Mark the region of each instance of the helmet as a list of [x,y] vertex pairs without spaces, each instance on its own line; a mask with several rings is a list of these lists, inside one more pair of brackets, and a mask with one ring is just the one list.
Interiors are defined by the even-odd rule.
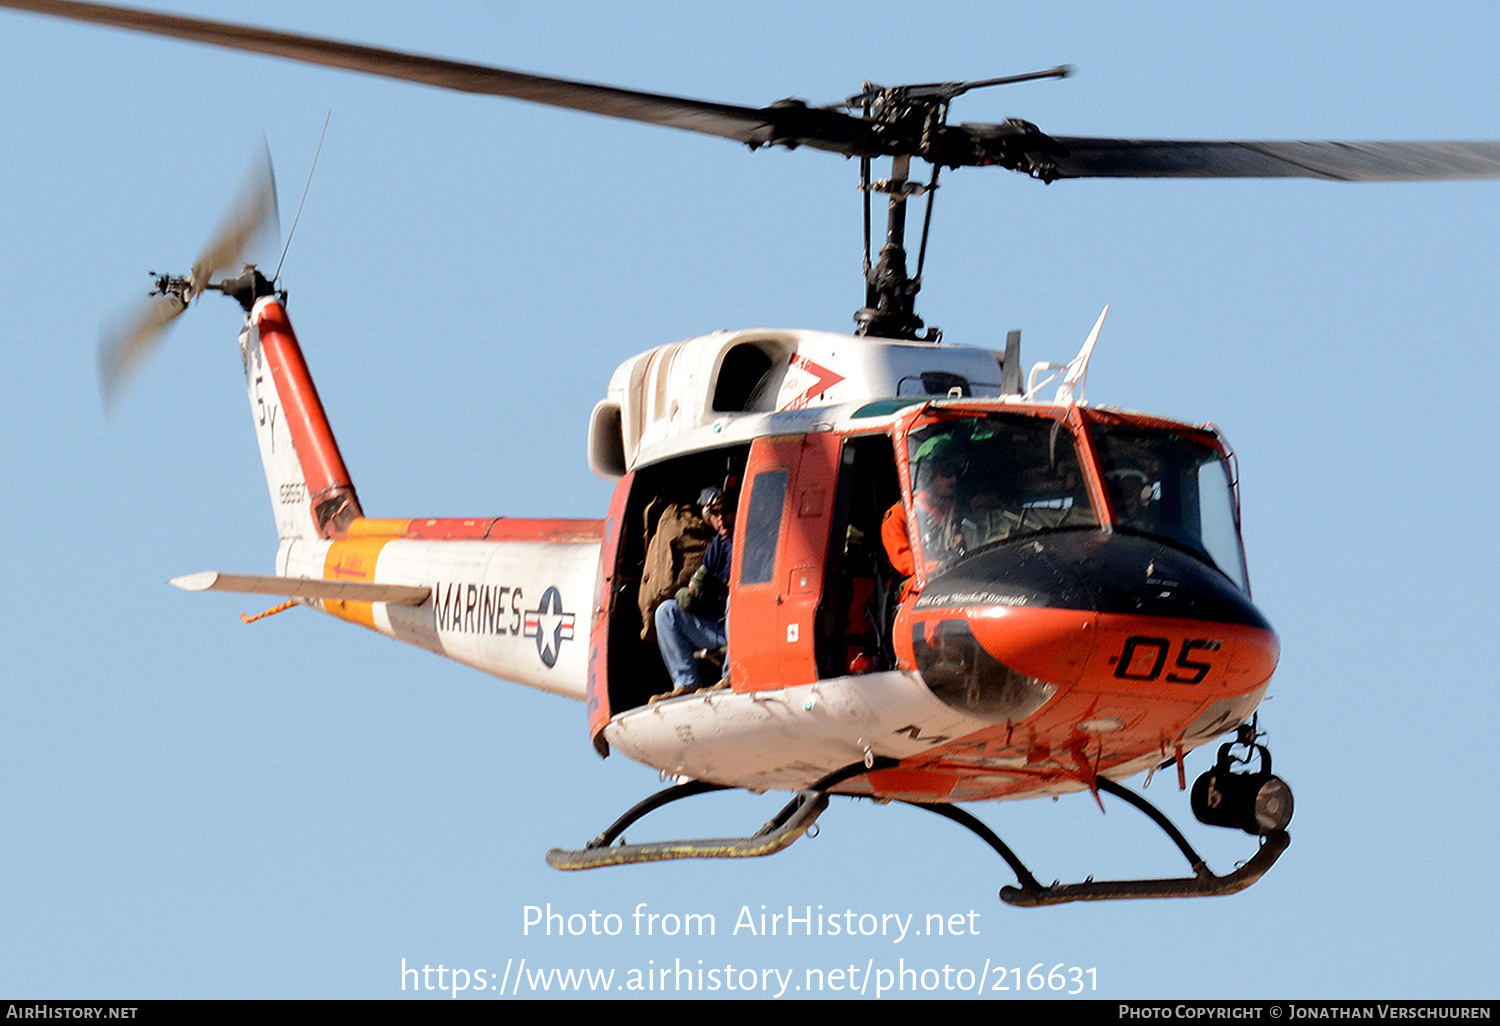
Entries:
[[932,461],[941,462],[963,460],[966,456],[965,449],[961,441],[950,434],[939,434],[924,440],[916,451],[913,458],[914,462]]
[[915,476],[920,487],[925,487],[939,474],[956,477],[961,476],[967,471],[969,452],[963,441],[953,435],[944,433],[926,439],[918,447],[912,458],[915,468]]
[[720,487],[711,485],[706,487],[701,491],[696,504],[702,507],[709,507],[715,505],[722,504],[724,500],[724,493]]
[[1142,470],[1134,468],[1120,468],[1106,472],[1105,477],[1107,483],[1117,497],[1137,499],[1142,503],[1149,503],[1152,499],[1155,490],[1148,474]]

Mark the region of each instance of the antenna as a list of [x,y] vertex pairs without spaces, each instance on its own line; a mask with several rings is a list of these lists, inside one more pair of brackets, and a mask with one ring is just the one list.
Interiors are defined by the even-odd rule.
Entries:
[[307,197],[329,123],[331,119],[331,108],[325,119],[301,199],[285,242],[283,252],[274,273],[271,278],[273,282],[279,280],[281,269],[286,257]]

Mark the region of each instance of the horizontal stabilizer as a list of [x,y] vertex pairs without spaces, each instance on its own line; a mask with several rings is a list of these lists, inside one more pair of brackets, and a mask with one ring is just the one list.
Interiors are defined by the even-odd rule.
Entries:
[[230,574],[209,571],[175,578],[168,583],[184,590],[193,591],[216,590],[243,593],[275,595],[306,599],[376,602],[416,606],[426,601],[432,591],[429,587],[265,575]]

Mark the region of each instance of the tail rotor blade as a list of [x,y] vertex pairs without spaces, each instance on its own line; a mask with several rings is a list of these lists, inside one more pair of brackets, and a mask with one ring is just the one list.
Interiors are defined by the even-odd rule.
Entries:
[[260,244],[273,242],[278,232],[278,212],[274,176],[268,149],[264,145],[253,163],[244,185],[218,228],[196,260],[187,278],[159,276],[152,298],[131,315],[102,332],[98,359],[101,393],[107,414],[141,373],[159,347],[166,330],[197,296],[213,284],[212,279],[226,270],[238,272],[244,257]]
[[213,276],[225,270],[237,271],[244,256],[260,243],[273,241],[279,230],[279,223],[274,174],[268,149],[263,145],[261,152],[253,163],[240,194],[229,210],[219,228],[194,263],[190,276],[194,295],[202,290]]
[[162,296],[153,297],[132,316],[114,329],[106,329],[101,338],[98,361],[101,394],[106,412],[111,412],[120,397],[138,377],[158,349],[168,327],[187,306],[186,299],[173,292]]

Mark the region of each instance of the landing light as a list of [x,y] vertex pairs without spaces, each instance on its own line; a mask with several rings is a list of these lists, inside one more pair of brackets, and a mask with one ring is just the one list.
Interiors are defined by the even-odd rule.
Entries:
[[1252,835],[1265,836],[1285,829],[1292,817],[1294,808],[1291,790],[1283,780],[1271,773],[1269,753],[1260,744],[1252,747],[1261,754],[1261,770],[1253,773],[1231,771],[1230,743],[1221,746],[1217,764],[1199,777],[1193,786],[1190,803],[1196,819],[1207,825],[1237,828]]

